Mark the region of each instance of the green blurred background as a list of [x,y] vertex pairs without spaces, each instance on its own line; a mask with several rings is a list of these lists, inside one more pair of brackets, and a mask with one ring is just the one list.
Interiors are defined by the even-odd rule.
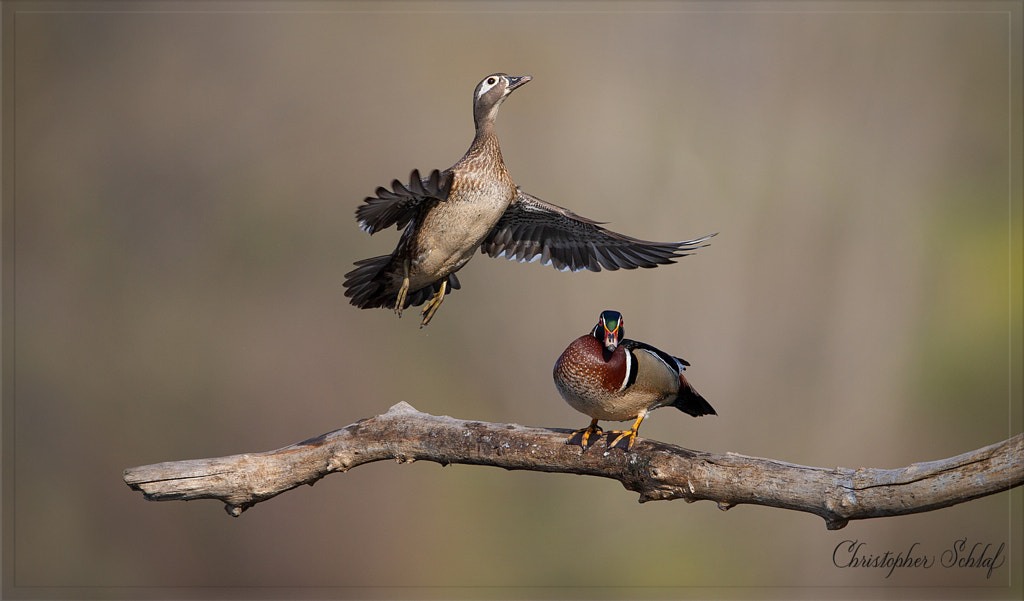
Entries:
[[[476,420],[571,428],[587,425],[558,395],[549,376],[555,357],[608,307],[624,313],[628,334],[690,360],[689,378],[720,413],[697,421],[669,409],[651,416],[640,435],[696,449],[746,454],[823,467],[894,467],[953,456],[1021,432],[1021,12],[1019,3],[822,4],[560,3],[196,3],[4,3],[5,182],[5,426],[5,588],[64,596],[493,596],[662,597],[903,595],[916,586],[968,585],[967,596],[1021,594],[1021,569],[896,571],[838,569],[831,560],[837,543],[857,538],[874,554],[917,547],[937,556],[957,539],[1009,545],[1020,563],[1020,490],[921,515],[857,522],[833,533],[815,516],[747,505],[723,513],[712,503],[646,503],[613,481],[459,466],[373,464],[285,494],[232,519],[213,501],[150,504],[120,481],[125,467],[278,448],[408,402],[421,411]],[[357,227],[352,211],[376,186],[457,161],[472,139],[471,92],[481,77],[496,70],[535,77],[504,104],[497,125],[507,166],[523,189],[634,236],[674,241],[719,231],[711,246],[673,266],[649,270],[573,274],[479,256],[458,274],[463,283],[423,331],[416,315],[356,310],[343,298],[342,277],[357,259],[390,252],[399,237],[393,229],[370,238]]]

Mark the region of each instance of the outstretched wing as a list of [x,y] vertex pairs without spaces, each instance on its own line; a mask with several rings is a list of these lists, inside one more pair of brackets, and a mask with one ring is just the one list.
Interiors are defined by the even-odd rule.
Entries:
[[413,218],[420,207],[429,200],[442,201],[447,199],[452,184],[452,176],[450,171],[441,172],[435,169],[428,178],[421,178],[418,170],[412,170],[408,187],[397,180],[392,181],[392,190],[382,187],[377,188],[375,197],[367,197],[356,211],[356,216],[361,228],[371,234],[394,225],[399,229],[403,229]]
[[551,264],[557,269],[575,271],[586,269],[592,271],[625,269],[650,268],[663,264],[673,263],[674,259],[691,253],[715,234],[680,242],[654,242],[637,239],[605,229],[597,222],[518,190],[517,196],[482,243],[481,251],[492,257],[503,256],[508,259],[526,262],[540,259],[542,264]]

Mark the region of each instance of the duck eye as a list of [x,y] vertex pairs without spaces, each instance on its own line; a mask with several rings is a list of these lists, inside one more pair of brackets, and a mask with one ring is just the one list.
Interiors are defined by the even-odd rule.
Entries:
[[497,81],[495,77],[490,77],[487,79],[487,83],[490,85],[494,85],[496,82]]

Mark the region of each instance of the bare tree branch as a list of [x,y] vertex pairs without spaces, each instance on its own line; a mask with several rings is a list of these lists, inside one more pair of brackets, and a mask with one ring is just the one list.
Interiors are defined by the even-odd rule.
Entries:
[[675,499],[715,501],[722,510],[746,503],[809,512],[823,517],[829,529],[843,528],[849,520],[909,514],[942,508],[1016,487],[1024,483],[1024,434],[956,457],[896,469],[811,467],[730,453],[708,453],[638,438],[632,451],[610,450],[600,441],[586,451],[565,443],[570,430],[539,428],[461,420],[422,413],[402,401],[383,414],[278,450],[216,458],[161,463],[124,470],[124,482],[150,500],[185,500],[212,498],[225,502],[229,515],[238,516],[247,508],[305,483],[310,485],[331,472],[342,472],[365,463],[389,459],[404,463],[423,459],[446,465],[452,463],[597,476],[619,480],[626,489],[640,493],[640,502]]

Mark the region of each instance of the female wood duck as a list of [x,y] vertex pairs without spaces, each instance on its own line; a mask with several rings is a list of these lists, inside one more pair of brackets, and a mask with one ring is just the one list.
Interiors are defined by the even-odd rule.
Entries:
[[390,190],[378,187],[375,197],[368,197],[355,213],[362,229],[371,234],[393,226],[404,230],[392,254],[359,260],[343,282],[352,304],[361,308],[392,307],[399,316],[404,308],[419,305],[430,299],[422,314],[421,328],[428,324],[449,291],[461,288],[455,273],[470,260],[478,248],[487,255],[525,262],[538,259],[563,271],[648,268],[670,263],[700,247],[710,236],[679,242],[648,242],[606,230],[596,222],[527,194],[514,184],[503,161],[494,125],[499,106],[515,90],[532,79],[530,75],[518,76],[496,73],[483,78],[474,91],[475,138],[464,156],[451,167],[422,178],[417,169],[412,172],[408,186],[395,179]]
[[554,381],[561,395],[570,406],[592,418],[590,425],[573,433],[569,441],[581,434],[580,443],[584,451],[591,436],[601,432],[598,420],[624,421],[636,418],[631,430],[610,431],[608,435],[616,435],[607,446],[612,449],[624,438],[628,438],[627,450],[632,448],[640,425],[650,410],[665,406],[673,406],[692,416],[717,415],[715,411],[705,399],[693,389],[682,373],[689,364],[645,343],[624,338],[624,327],[622,315],[615,311],[604,311],[592,331],[572,342],[556,361],[553,372]]

